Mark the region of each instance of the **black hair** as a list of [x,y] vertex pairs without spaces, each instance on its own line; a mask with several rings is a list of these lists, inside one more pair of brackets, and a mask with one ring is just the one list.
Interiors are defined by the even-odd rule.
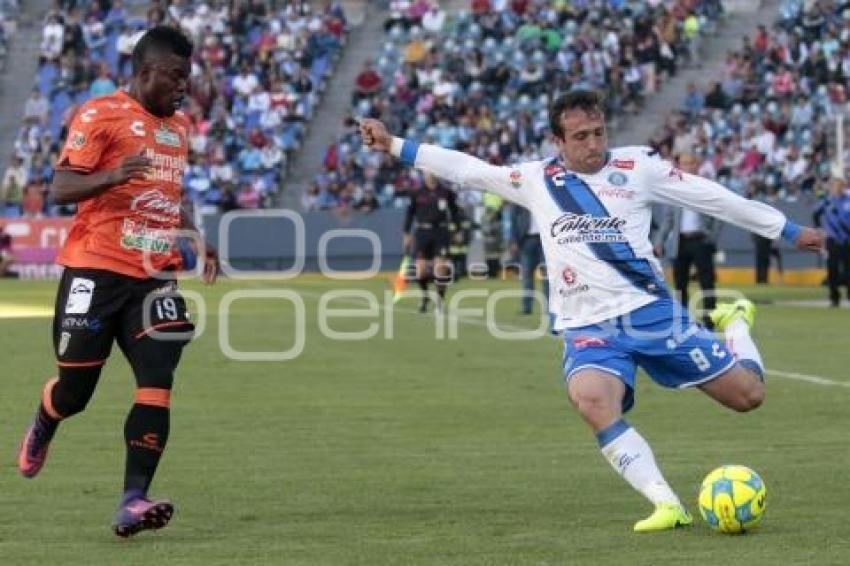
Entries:
[[564,139],[565,133],[561,124],[563,113],[570,110],[579,109],[589,113],[599,113],[604,115],[604,96],[598,91],[586,89],[576,89],[559,95],[551,105],[549,111],[549,116],[550,128],[554,136],[560,139]]
[[192,58],[193,45],[186,35],[177,28],[161,25],[149,29],[138,41],[132,53],[132,67],[134,75],[140,70],[148,57],[154,53],[170,53],[186,59]]

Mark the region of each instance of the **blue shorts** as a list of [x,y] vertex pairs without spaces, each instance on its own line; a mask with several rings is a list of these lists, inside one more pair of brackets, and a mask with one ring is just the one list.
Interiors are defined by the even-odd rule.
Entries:
[[627,386],[623,404],[623,413],[634,406],[635,379],[637,366],[642,367],[654,381],[667,388],[684,388],[699,385],[718,377],[732,368],[737,361],[715,334],[692,320],[687,311],[669,299],[659,299],[632,312],[601,323],[564,331],[565,347],[563,368],[565,383],[578,371],[588,368],[600,369],[617,377]]

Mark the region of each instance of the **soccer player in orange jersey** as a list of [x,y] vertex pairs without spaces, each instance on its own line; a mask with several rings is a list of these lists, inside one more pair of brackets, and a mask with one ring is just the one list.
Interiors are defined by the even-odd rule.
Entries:
[[[132,55],[133,74],[129,90],[91,100],[81,107],[74,118],[53,180],[52,193],[57,204],[78,203],[78,212],[57,262],[65,267],[56,299],[53,336],[59,376],[46,383],[35,419],[26,432],[19,452],[18,465],[23,476],[33,478],[45,463],[50,442],[61,421],[85,409],[115,341],[132,366],[137,385],[135,400],[125,423],[126,461],[123,495],[112,528],[121,537],[165,526],[175,510],[171,501],[149,499],[147,493],[169,433],[169,409],[174,370],[194,328],[188,317],[185,302],[177,291],[174,273],[182,266],[175,239],[177,230],[198,232],[181,206],[182,178],[188,155],[188,119],[178,110],[186,94],[193,44],[178,30],[162,26],[151,29],[139,40]],[[211,247],[204,253],[203,280],[213,284],[218,273],[218,261]]]

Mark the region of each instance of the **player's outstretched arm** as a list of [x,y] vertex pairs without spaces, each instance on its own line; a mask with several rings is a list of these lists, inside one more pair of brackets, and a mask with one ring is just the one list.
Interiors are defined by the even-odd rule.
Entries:
[[76,203],[97,196],[111,187],[125,183],[132,179],[143,179],[153,163],[146,157],[138,155],[125,158],[121,165],[117,168],[112,170],[92,173],[84,173],[62,168],[57,169],[50,190],[54,202],[59,205]]
[[649,181],[653,200],[686,208],[714,217],[770,239],[782,238],[794,244],[799,249],[809,251],[821,251],[825,245],[825,238],[823,232],[813,228],[801,226],[786,218],[782,212],[764,203],[744,198],[719,184],[703,177],[682,172],[667,161],[653,160],[650,166],[654,175]]
[[360,133],[365,144],[372,149],[392,154],[406,163],[452,183],[468,188],[485,191],[489,191],[518,204],[525,205],[526,191],[521,190],[524,180],[520,167],[505,167],[495,166],[462,152],[447,149],[431,144],[424,144],[392,136],[381,121],[363,118],[360,122]]

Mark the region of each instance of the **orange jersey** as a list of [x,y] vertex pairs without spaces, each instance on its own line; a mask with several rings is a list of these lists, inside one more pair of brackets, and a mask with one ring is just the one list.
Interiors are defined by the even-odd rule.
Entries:
[[91,100],[80,107],[70,126],[67,140],[56,169],[89,174],[118,168],[126,157],[142,154],[154,163],[145,179],[134,179],[124,184],[110,187],[97,196],[78,203],[78,210],[67,239],[56,262],[69,267],[101,269],[139,278],[146,278],[161,270],[180,267],[180,257],[176,248],[174,230],[181,226],[182,177],[187,164],[189,121],[180,111],[168,118],[159,118],[149,113],[125,91]]

